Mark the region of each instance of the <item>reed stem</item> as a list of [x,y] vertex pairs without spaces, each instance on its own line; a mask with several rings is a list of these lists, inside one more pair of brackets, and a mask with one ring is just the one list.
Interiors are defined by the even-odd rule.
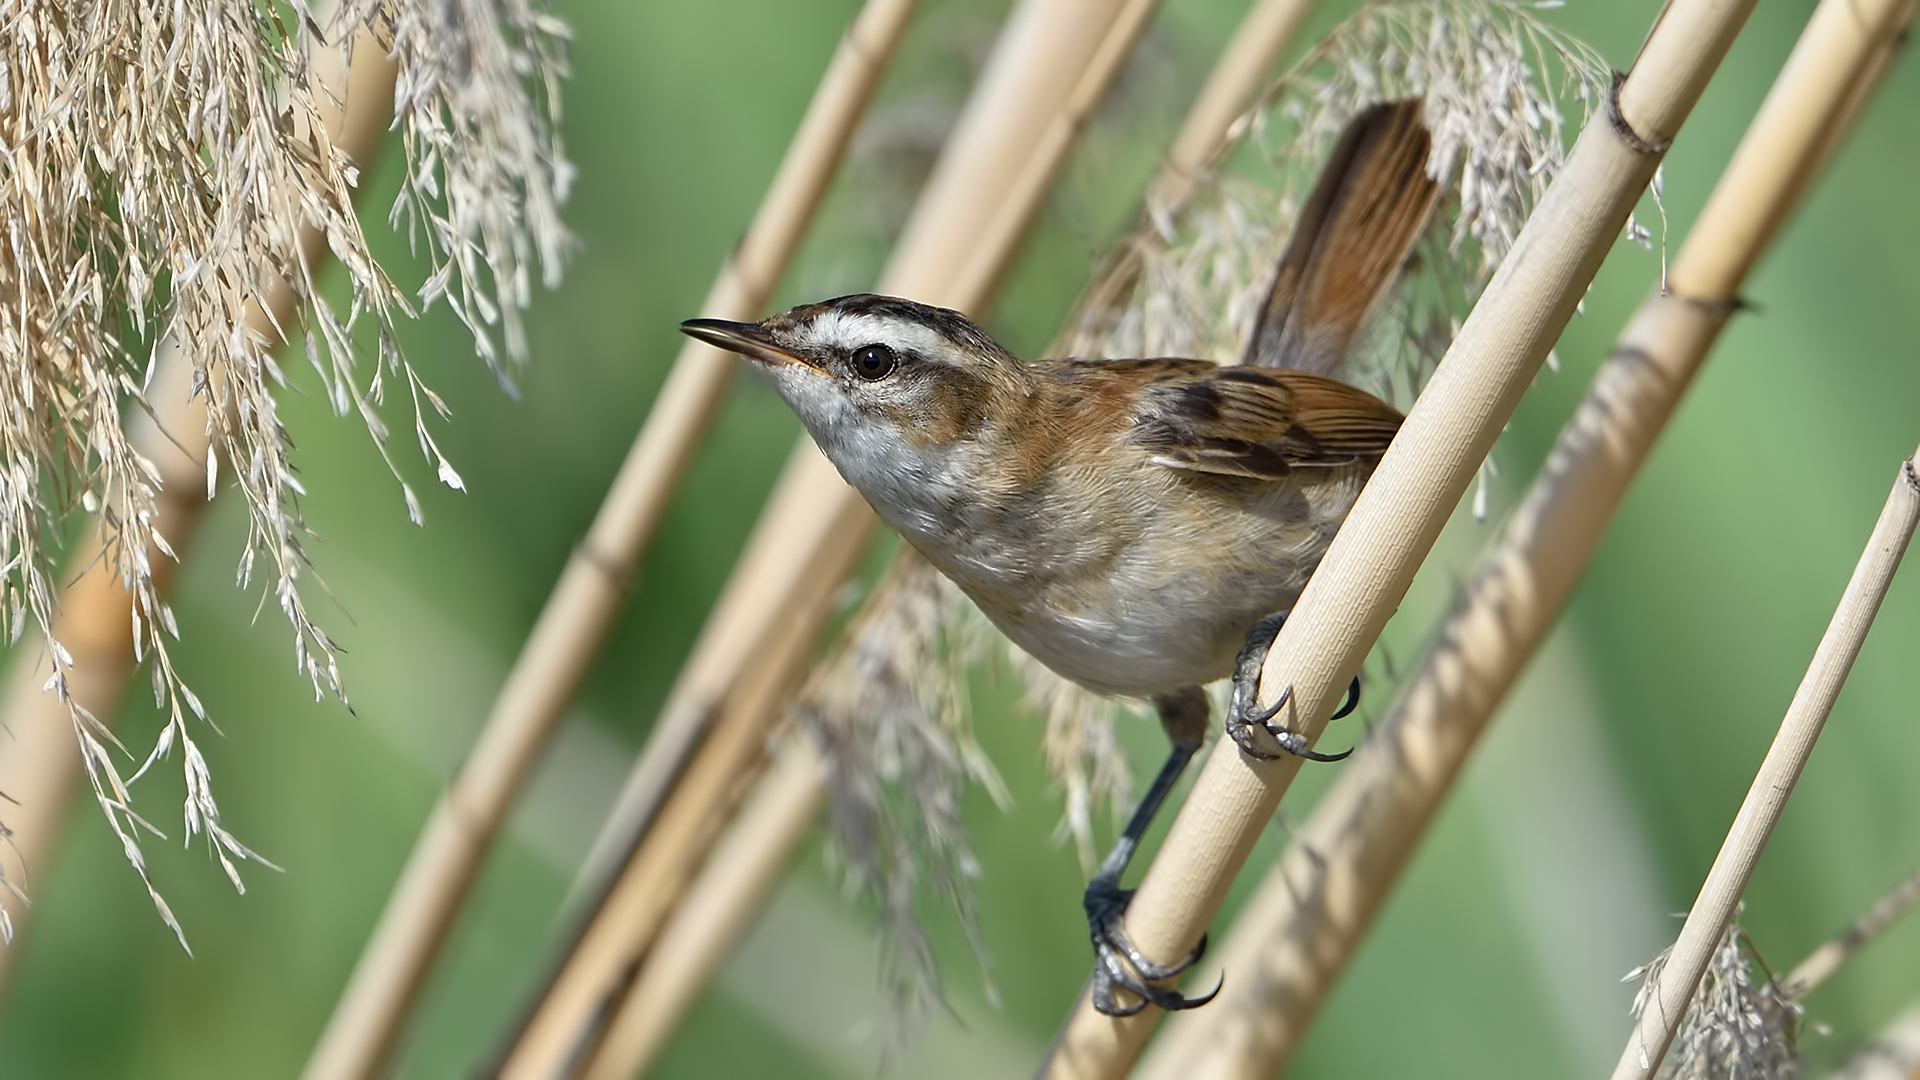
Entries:
[[[73,708],[81,708],[109,726],[116,722],[126,685],[135,668],[132,595],[123,586],[112,560],[96,558],[97,547],[76,552],[75,575],[61,592],[52,627],[54,636],[74,657],[69,682],[71,705],[43,688],[50,669],[44,644],[27,635],[15,647],[0,705],[0,789],[10,802],[4,813],[9,843],[0,846],[6,879],[33,888],[33,873],[51,866],[83,769],[74,741]],[[154,525],[178,558],[149,551],[154,582],[164,595],[188,553],[209,497],[206,456],[210,453],[204,397],[192,397],[192,357],[171,337],[160,343],[148,396],[153,413],[137,412],[126,420],[132,446],[159,469]],[[396,65],[364,30],[354,45],[350,70],[339,50],[322,49],[313,58],[316,77],[335,92],[316,95],[332,144],[364,168],[378,148],[391,114]],[[249,306],[248,330],[272,339],[294,320],[294,293],[287,281],[275,278],[261,302]],[[0,997],[4,997],[33,916],[31,906],[12,912],[16,941],[0,951]],[[303,227],[298,249],[314,275],[329,252],[321,231]],[[100,536],[96,521],[81,536]]]
[[1733,917],[1743,891],[1858,654],[1920,518],[1920,450],[1900,464],[1890,494],[1831,621],[1679,934],[1613,1074],[1615,1080],[1652,1077],[1665,1055],[1720,936]]

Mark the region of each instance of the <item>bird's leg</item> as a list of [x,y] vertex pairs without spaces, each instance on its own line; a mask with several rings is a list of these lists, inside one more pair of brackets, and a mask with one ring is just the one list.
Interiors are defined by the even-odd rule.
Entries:
[[[1225,724],[1225,733],[1249,756],[1263,760],[1272,760],[1282,755],[1270,752],[1255,743],[1252,732],[1255,727],[1261,728],[1277,742],[1281,751],[1310,760],[1326,762],[1342,760],[1352,753],[1352,749],[1336,754],[1324,754],[1310,749],[1304,736],[1275,721],[1292,698],[1292,687],[1288,687],[1274,704],[1265,710],[1257,709],[1259,680],[1266,657],[1286,617],[1286,611],[1262,619],[1250,630],[1235,663],[1232,698]],[[1330,719],[1338,719],[1351,713],[1359,705],[1360,681],[1357,675],[1349,686],[1346,700]]]
[[[1091,996],[1095,1008],[1110,1016],[1126,1016],[1139,1012],[1149,1002],[1167,1010],[1191,1009],[1208,1003],[1219,990],[1191,999],[1176,991],[1152,985],[1182,973],[1203,955],[1206,943],[1204,937],[1189,956],[1173,964],[1158,964],[1145,957],[1125,935],[1120,922],[1134,891],[1120,887],[1120,880],[1150,824],[1194,753],[1202,745],[1208,714],[1208,702],[1200,687],[1190,686],[1154,700],[1172,747],[1167,759],[1116,844],[1085,889],[1084,903],[1096,956]],[[1124,989],[1141,1000],[1125,1006],[1114,1000],[1114,989]]]

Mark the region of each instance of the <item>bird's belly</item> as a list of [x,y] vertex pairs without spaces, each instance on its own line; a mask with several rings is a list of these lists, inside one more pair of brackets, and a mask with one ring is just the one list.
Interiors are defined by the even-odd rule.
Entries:
[[1300,575],[1277,573],[1270,562],[1245,576],[1213,567],[1181,575],[1137,576],[1052,589],[1019,603],[996,602],[1000,597],[974,597],[988,617],[1017,645],[1057,673],[1097,693],[1143,698],[1226,677],[1250,627],[1265,615],[1289,608],[1298,596]]

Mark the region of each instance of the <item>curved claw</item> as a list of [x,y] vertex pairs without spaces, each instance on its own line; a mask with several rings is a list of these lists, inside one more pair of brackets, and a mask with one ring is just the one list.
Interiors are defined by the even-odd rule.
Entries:
[[[1224,976],[1206,995],[1190,998],[1173,989],[1155,986],[1132,975],[1121,966],[1119,957],[1111,952],[1103,952],[1095,971],[1091,1000],[1097,1011],[1109,1016],[1124,1017],[1136,1015],[1150,1003],[1166,1011],[1184,1011],[1205,1005],[1216,997],[1224,983]],[[1140,1000],[1129,1006],[1119,1005],[1114,999],[1113,992],[1116,987],[1134,995]]]
[[[1120,1017],[1135,1015],[1150,1003],[1166,1011],[1179,1011],[1198,1007],[1212,1000],[1219,990],[1219,985],[1203,997],[1189,998],[1174,989],[1156,986],[1153,982],[1175,977],[1189,968],[1204,956],[1207,946],[1205,934],[1186,958],[1170,964],[1160,964],[1147,959],[1122,931],[1116,917],[1099,925],[1093,938],[1097,959],[1092,996],[1095,1009],[1106,1015]],[[1114,1000],[1113,991],[1117,987],[1134,995],[1140,1000],[1132,1006],[1121,1006]]]
[[1361,690],[1360,678],[1357,674],[1353,679],[1348,689],[1346,698],[1341,707],[1330,717],[1330,721],[1340,719],[1352,713],[1358,706],[1360,702]]

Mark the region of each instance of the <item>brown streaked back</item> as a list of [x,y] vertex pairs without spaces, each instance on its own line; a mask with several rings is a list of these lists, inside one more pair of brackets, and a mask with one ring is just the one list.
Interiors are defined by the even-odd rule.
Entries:
[[1299,369],[1323,374],[1337,374],[1366,317],[1390,287],[1427,222],[1440,188],[1426,173],[1431,140],[1421,121],[1422,103],[1416,98],[1374,105],[1351,121],[1334,149],[1300,215],[1243,362],[1254,367]]

